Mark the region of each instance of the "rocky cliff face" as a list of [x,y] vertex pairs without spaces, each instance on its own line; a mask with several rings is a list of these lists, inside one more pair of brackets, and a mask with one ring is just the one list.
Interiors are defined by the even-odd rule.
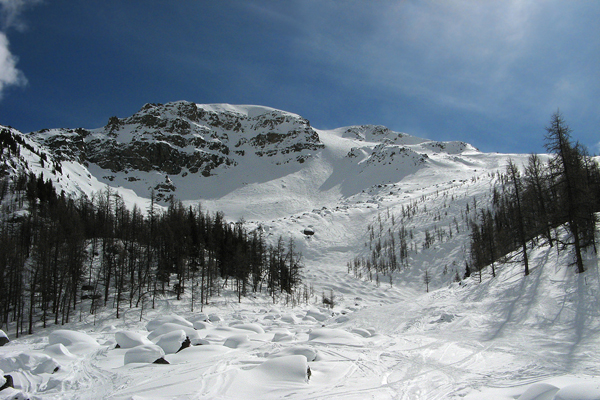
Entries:
[[302,163],[312,156],[312,152],[323,148],[318,135],[307,120],[297,115],[264,107],[204,106],[181,101],[167,104],[146,104],[133,116],[126,118],[111,117],[106,126],[94,130],[78,129],[58,129],[35,132],[30,134],[62,158],[87,163],[92,163],[112,172],[137,171],[157,171],[170,175],[197,173],[207,176],[218,174],[218,169],[236,167],[240,158],[250,153],[256,156],[269,158],[272,163],[277,164],[298,162]]

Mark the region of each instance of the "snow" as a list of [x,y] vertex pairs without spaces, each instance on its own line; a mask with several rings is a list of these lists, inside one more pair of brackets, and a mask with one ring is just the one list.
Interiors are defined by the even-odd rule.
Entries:
[[163,348],[157,345],[150,344],[148,345],[141,345],[130,349],[125,352],[124,357],[124,364],[139,363],[153,363],[157,360],[165,356]]
[[64,330],[57,330],[51,333],[48,337],[48,342],[50,345],[63,344],[69,352],[78,354],[81,353],[86,353],[94,351],[99,345],[96,340],[85,333],[77,331],[62,329]]
[[148,331],[153,331],[157,329],[162,325],[169,323],[170,324],[175,324],[180,325],[186,327],[193,327],[193,324],[185,319],[177,315],[168,315],[164,316],[160,316],[151,321],[145,326]]
[[[293,238],[304,259],[304,282],[313,290],[308,302],[277,297],[276,302],[264,293],[238,300],[233,287],[223,288],[223,296],[213,298],[201,310],[191,311],[187,292],[180,301],[168,296],[157,299],[156,309],[141,309],[124,310],[118,320],[110,307],[54,330],[36,329],[36,333],[16,338],[0,349],[0,368],[15,375],[16,392],[0,391],[0,398],[11,393],[27,392],[32,398],[55,399],[261,399],[265,398],[314,399],[519,399],[523,400],[600,399],[600,272],[596,255],[587,253],[585,274],[575,275],[568,252],[542,245],[530,251],[531,275],[525,278],[516,254],[496,265],[497,277],[488,272],[454,283],[455,271],[462,277],[469,230],[461,216],[467,205],[483,207],[490,202],[489,189],[498,181],[493,172],[503,170],[509,155],[482,153],[460,142],[437,143],[368,126],[317,131],[326,147],[301,166],[285,166],[278,169],[250,158],[243,168],[206,179],[171,177],[189,204],[196,204],[198,186],[207,190],[203,208],[223,211],[231,222],[244,216],[250,229],[261,226],[267,239]],[[453,225],[453,236],[437,242],[429,249],[410,250],[407,267],[391,276],[355,276],[347,270],[346,262],[369,253],[367,227],[384,234],[393,227],[391,214],[400,222],[403,207],[418,205],[419,212],[403,221],[419,244],[427,230]],[[105,187],[96,178],[105,173],[91,164],[88,169],[63,164],[77,189],[90,194]],[[114,177],[129,204],[143,204],[144,187],[126,186],[124,175]],[[267,109],[247,106],[208,105],[205,110],[234,112],[253,117]],[[335,295],[334,308],[323,307],[321,296]],[[422,277],[426,269],[432,278],[427,294]],[[427,154],[427,163],[415,165],[415,154]],[[176,352],[188,336],[193,345]],[[528,155],[510,155],[518,163],[523,163]],[[165,180],[163,175],[148,173],[147,179]],[[163,356],[169,365],[151,364]],[[61,366],[53,373],[45,363]],[[407,146],[406,156],[397,157],[401,148]],[[315,235],[303,234],[309,226]]]
[[162,335],[156,338],[155,342],[158,346],[162,348],[165,354],[170,354],[177,353],[181,348],[186,339],[187,336],[184,330],[178,330],[176,331],[172,331],[168,333]]
[[169,332],[182,330],[189,336],[191,340],[199,338],[198,334],[192,326],[192,328],[178,324],[174,323],[164,323],[148,334],[148,339],[153,340],[159,336]]
[[27,371],[33,374],[37,375],[45,373],[52,373],[60,368],[60,365],[57,360],[47,355],[38,353],[27,353],[23,352],[16,355],[3,358],[0,362],[0,369],[6,374],[15,371]]
[[115,333],[115,339],[120,348],[127,349],[143,345],[152,344],[152,342],[145,336],[141,334],[136,332],[124,331],[120,331]]
[[[125,319],[116,320],[106,313],[93,329],[93,317],[76,325],[88,332],[83,337],[70,330],[39,333],[14,340],[1,350],[2,359],[7,360],[19,353],[48,354],[62,366],[53,374],[47,369],[35,371],[39,363],[19,374],[18,389],[47,398],[181,399],[202,398],[303,398],[510,399],[596,399],[598,388],[598,310],[598,269],[594,258],[588,258],[586,276],[576,276],[571,270],[561,267],[569,257],[550,248],[541,248],[531,253],[532,273],[525,281],[520,266],[515,262],[499,265],[496,279],[486,274],[481,285],[477,277],[443,286],[429,293],[399,281],[397,286],[380,285],[339,273],[330,266],[311,270],[313,274],[331,277],[327,283],[336,288],[339,304],[332,309],[321,308],[313,303],[271,307],[269,297],[247,298],[238,303],[234,293],[205,308],[204,316],[191,313],[186,302],[169,299],[140,322],[136,311],[125,312]],[[196,333],[205,342],[176,352],[185,338],[184,326],[167,322],[157,326],[153,333],[165,326],[175,329],[154,338],[156,344],[116,349],[113,343],[127,340],[145,342],[148,322],[201,319],[218,312],[221,320],[206,324]],[[68,348],[82,342],[90,345],[89,351],[70,355]],[[307,314],[328,317],[320,322],[313,318],[302,321]],[[170,365],[151,364],[162,356]],[[45,346],[50,336],[62,343]],[[587,307],[584,316],[576,314],[577,307]],[[583,291],[574,291],[581,283]]]

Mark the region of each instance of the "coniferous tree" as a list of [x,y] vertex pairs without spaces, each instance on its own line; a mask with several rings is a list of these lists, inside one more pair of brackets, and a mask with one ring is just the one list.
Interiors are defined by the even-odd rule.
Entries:
[[514,201],[515,211],[516,211],[514,217],[516,220],[518,239],[521,246],[523,255],[524,274],[525,276],[529,275],[529,265],[527,253],[527,236],[526,238],[522,196],[523,198],[523,190],[521,180],[520,172],[518,168],[510,158],[506,169],[507,171],[508,177],[511,183],[513,192],[511,197]]
[[546,129],[547,133],[545,137],[547,150],[555,155],[552,161],[552,166],[555,173],[554,180],[559,192],[560,205],[556,210],[558,214],[558,219],[566,221],[573,241],[572,243],[575,253],[577,269],[579,273],[584,272],[582,253],[583,242],[582,233],[585,229],[588,222],[594,221],[593,212],[585,208],[587,191],[585,179],[583,179],[584,167],[583,157],[578,146],[572,143],[571,130],[560,113],[556,112],[552,115],[550,124]]

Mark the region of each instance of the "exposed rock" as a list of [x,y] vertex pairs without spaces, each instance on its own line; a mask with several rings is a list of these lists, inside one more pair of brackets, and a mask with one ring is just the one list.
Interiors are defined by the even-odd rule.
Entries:
[[14,388],[14,385],[12,376],[7,374],[8,375],[3,375],[4,380],[4,384],[0,387],[0,391],[1,391],[7,388]]
[[10,342],[10,341],[6,333],[2,330],[0,330],[0,346],[4,346],[6,344]]
[[[245,155],[250,148],[256,155],[271,157],[277,154],[294,155],[276,163],[305,162],[311,155],[305,153],[323,148],[318,135],[310,126],[308,121],[296,115],[272,109],[256,107],[258,114],[252,116],[224,109],[217,112],[208,107],[182,101],[165,104],[146,104],[133,116],[121,119],[112,116],[105,127],[89,131],[82,129],[59,129],[39,131],[30,134],[53,151],[58,158],[96,164],[102,168],[116,172],[137,170],[146,172],[154,170],[172,175],[182,174],[186,168],[192,174],[198,173],[206,177],[217,174],[218,169],[237,167],[239,157]],[[246,147],[233,152],[230,147]]]

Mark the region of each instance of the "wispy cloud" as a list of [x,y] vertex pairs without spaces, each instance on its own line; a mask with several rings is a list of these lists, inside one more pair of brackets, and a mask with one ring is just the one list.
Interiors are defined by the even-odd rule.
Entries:
[[[440,1],[384,1],[376,2],[349,2],[338,8],[330,2],[318,9],[320,16],[307,21],[306,35],[302,44],[305,50],[333,65],[330,69],[351,85],[361,84],[387,88],[391,92],[434,102],[440,106],[497,116],[506,112],[508,107],[515,109],[542,109],[555,102],[554,108],[577,90],[579,95],[591,98],[598,82],[581,82],[578,71],[590,65],[597,65],[597,25],[590,20],[599,7],[592,2],[573,2],[525,0],[510,0],[499,2],[484,2],[472,0]],[[360,82],[347,77],[361,77]],[[585,74],[588,80],[596,74]],[[313,2],[309,2],[311,7],[319,7]]]
[[20,18],[22,12],[31,6],[40,3],[42,0],[0,0],[0,13],[3,32],[9,28],[15,28],[19,30],[25,29],[26,25]]
[[23,85],[27,83],[27,81],[23,73],[16,68],[17,58],[10,52],[8,39],[4,33],[0,31],[0,99],[2,98],[5,88],[11,86]]
[[26,24],[21,20],[20,16],[25,9],[30,6],[40,2],[40,0],[0,0],[0,95],[0,99],[2,99],[5,89],[10,86],[21,86],[26,84],[27,80],[24,74],[16,67],[18,58],[12,54],[9,48],[9,42],[6,31],[12,28],[22,31],[26,28]]

